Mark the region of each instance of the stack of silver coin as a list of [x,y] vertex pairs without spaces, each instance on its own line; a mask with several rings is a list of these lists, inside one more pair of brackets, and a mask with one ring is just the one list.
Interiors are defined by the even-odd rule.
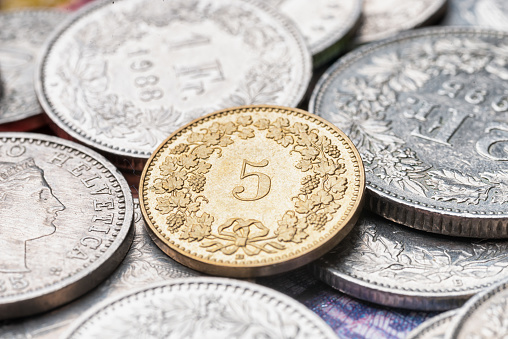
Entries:
[[[506,313],[508,301],[508,61],[508,4],[503,0],[226,0],[95,0],[72,14],[56,10],[24,10],[0,12],[0,223],[0,320],[0,338],[123,338],[127,337],[202,338],[332,338],[336,337],[409,338],[502,338],[508,336]],[[304,269],[248,282],[205,276],[176,262],[158,249],[148,235],[135,198],[140,172],[154,149],[175,130],[192,120],[221,108],[263,104],[305,108],[336,125],[350,137],[362,155],[367,179],[367,205],[354,229],[339,246]],[[348,303],[359,305],[356,313],[347,308]]]

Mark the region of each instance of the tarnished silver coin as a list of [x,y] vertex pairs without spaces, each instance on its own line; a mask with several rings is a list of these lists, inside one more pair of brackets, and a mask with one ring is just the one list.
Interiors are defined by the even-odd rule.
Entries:
[[430,319],[426,321],[409,333],[406,339],[444,339],[446,335],[450,328],[450,326],[454,320],[457,313],[456,309],[441,314]]
[[[0,125],[15,122],[42,114],[42,109],[39,104],[34,89],[34,75],[36,60],[43,47],[44,42],[53,30],[66,16],[64,12],[55,10],[24,10],[18,11],[0,12]],[[39,116],[40,123],[36,126],[29,122],[26,126],[39,127],[44,119]],[[0,130],[4,129],[0,126]]]
[[319,0],[315,1],[301,0],[263,0],[276,7],[284,14],[294,21],[303,34],[306,40],[314,59],[314,67],[318,66],[332,59],[344,50],[346,44],[359,26],[363,0]]
[[337,338],[332,329],[321,319],[303,305],[281,293],[252,283],[219,278],[188,278],[150,286],[125,295],[91,310],[77,321],[72,329],[66,334],[65,338],[123,338],[127,337],[183,338]]
[[460,306],[469,298],[483,289],[508,277],[508,241],[488,241],[465,239],[456,239],[413,230],[394,223],[370,213],[364,213],[350,235],[333,250],[315,262],[314,271],[319,278],[331,286],[357,298],[388,306],[419,310],[435,311],[452,309]]
[[25,133],[0,133],[0,252],[0,319],[19,317],[46,311],[76,298],[94,287],[108,276],[117,266],[126,254],[132,239],[131,225],[133,212],[132,197],[126,181],[112,164],[100,155],[77,144],[49,136]]
[[456,316],[455,320],[452,324],[449,334],[446,338],[460,339],[464,338],[485,339],[503,339],[508,337],[508,323],[507,319],[508,309],[508,281],[507,280],[498,284],[479,294],[466,303]]
[[362,23],[357,34],[356,43],[361,44],[371,42],[393,36],[400,32],[427,25],[438,21],[445,14],[447,5],[447,0],[414,0],[410,1],[404,0],[364,0],[363,11],[363,18]]
[[366,205],[375,212],[393,221],[422,230],[450,235],[489,238],[508,237],[508,150],[508,34],[489,30],[446,27],[416,31],[353,52],[336,64],[325,74],[313,93],[310,110],[334,123],[351,138],[361,153],[366,169],[368,195]]
[[441,24],[446,25],[469,26],[482,26],[507,31],[508,29],[508,2],[504,0],[449,0],[449,8],[445,17]]
[[141,170],[152,151],[177,128],[197,117],[221,108],[252,104],[274,104],[286,106],[296,106],[304,95],[311,75],[311,58],[302,35],[291,22],[270,6],[254,0],[225,1],[219,0],[126,0],[121,2],[101,1],[84,9],[58,32],[49,43],[39,69],[40,81],[37,89],[40,101],[59,132],[66,134],[109,155],[118,165],[126,167],[125,158],[131,159],[136,170]]
[[132,289],[142,287],[152,283],[168,281],[177,278],[196,276],[200,274],[175,262],[162,252],[151,240],[145,230],[144,222],[141,216],[137,202],[135,201],[134,215],[135,229],[135,235],[131,248],[117,270],[103,283],[91,292],[71,303],[63,307],[48,313],[13,321],[6,321],[0,325],[0,338],[5,339],[14,338],[47,339],[58,338],[79,315],[108,298],[114,297]]

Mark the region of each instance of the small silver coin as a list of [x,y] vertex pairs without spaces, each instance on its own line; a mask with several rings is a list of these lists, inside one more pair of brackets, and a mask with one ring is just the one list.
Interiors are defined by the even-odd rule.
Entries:
[[431,318],[423,323],[415,329],[409,333],[406,339],[444,339],[446,335],[450,328],[450,326],[454,320],[457,313],[457,310],[452,310]]
[[57,25],[61,23],[66,16],[65,12],[54,10],[23,10],[19,11],[0,12],[0,124],[4,124],[25,119],[42,113],[42,109],[38,102],[34,88],[34,74],[36,61],[43,47],[44,42]]
[[111,163],[97,153],[77,144],[49,136],[25,133],[0,133],[0,288],[0,319],[19,317],[46,311],[76,298],[94,287],[107,277],[116,268],[127,252],[132,239],[131,225],[133,213],[132,196],[125,180]]
[[66,334],[65,338],[123,338],[127,337],[149,338],[253,338],[337,338],[332,329],[321,319],[303,305],[281,293],[252,283],[220,278],[186,278],[163,284],[154,285],[132,292],[93,309],[76,321],[75,325]]
[[355,32],[359,25],[362,9],[362,0],[319,0],[315,1],[301,0],[263,0],[267,3],[277,7],[280,11],[294,21],[303,34],[306,40],[314,59],[314,66],[316,67],[336,57],[340,52],[344,51],[345,46]]
[[361,44],[391,37],[400,32],[427,25],[438,21],[446,13],[447,0],[414,0],[410,1],[402,0],[364,0],[363,11],[363,18],[362,23],[357,34],[356,43]]
[[449,8],[445,17],[441,24],[444,25],[467,26],[479,26],[492,28],[507,31],[508,29],[508,2],[504,0],[449,0]]
[[357,50],[339,61],[327,71],[314,91],[310,106],[310,110],[335,124],[351,137],[362,156],[366,170],[367,186],[367,207],[390,220],[422,230],[449,235],[485,238],[508,237],[508,151],[508,33],[480,29],[447,27],[415,31]]
[[507,280],[498,284],[479,294],[467,302],[459,311],[454,321],[451,326],[450,333],[446,338],[460,339],[464,338],[485,339],[503,339],[508,337],[508,326],[507,322],[508,306],[508,281]]
[[364,213],[351,233],[339,246],[315,262],[313,266],[315,274],[322,280],[331,286],[357,298],[387,306],[418,310],[437,311],[447,310],[461,306],[466,300],[483,289],[508,277],[508,241],[475,241],[468,239],[456,239],[413,230],[389,221],[371,213]]
[[[100,1],[87,7],[65,24],[48,44],[39,69],[38,95],[56,130],[105,153],[119,166],[141,170],[152,151],[175,130],[191,120],[221,108],[253,104],[273,104],[294,107],[301,101],[311,76],[311,57],[302,35],[291,22],[270,6],[254,0],[243,0],[227,2],[220,0],[127,0],[119,2]],[[132,164],[126,163],[125,158],[131,159]]]
[[108,298],[114,297],[133,289],[142,287],[152,283],[168,281],[177,278],[196,276],[200,274],[181,265],[171,259],[161,251],[154,244],[144,229],[145,225],[136,199],[134,210],[135,235],[131,248],[118,268],[107,280],[91,292],[63,307],[48,313],[13,321],[4,321],[0,326],[0,339],[6,339],[11,338],[50,339],[59,337],[79,315]]

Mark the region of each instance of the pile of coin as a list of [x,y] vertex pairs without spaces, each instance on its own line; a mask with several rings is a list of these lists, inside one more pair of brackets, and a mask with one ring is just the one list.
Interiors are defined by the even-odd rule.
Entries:
[[[411,338],[505,337],[508,277],[508,118],[508,8],[503,1],[444,0],[392,1],[370,0],[228,0],[96,0],[72,13],[49,9],[0,12],[0,236],[0,338],[163,338],[270,338],[403,337],[424,320],[446,310],[409,334]],[[408,327],[359,322],[371,305],[351,316],[357,323],[354,330],[341,327],[346,309],[323,310],[309,307],[310,283],[331,295],[345,295],[387,308],[426,311]],[[339,291],[329,290],[315,278]],[[435,23],[442,27],[418,28]]]

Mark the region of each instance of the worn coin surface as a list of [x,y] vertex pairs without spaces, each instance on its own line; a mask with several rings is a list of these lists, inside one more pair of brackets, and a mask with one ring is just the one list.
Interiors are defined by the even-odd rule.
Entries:
[[355,32],[359,25],[362,8],[362,0],[319,0],[315,1],[301,0],[263,0],[276,7],[284,14],[294,21],[294,22],[304,35],[310,50],[313,55],[315,67],[323,63],[332,59],[344,50],[346,44]]
[[508,2],[501,0],[449,0],[449,8],[442,24],[447,25],[467,26],[465,25],[488,27],[506,31],[508,28]]
[[150,286],[125,295],[91,310],[77,321],[73,329],[66,334],[65,338],[113,338],[138,337],[177,338],[287,338],[337,338],[332,329],[314,313],[301,304],[281,293],[252,283],[220,278],[189,278]]
[[508,277],[508,241],[494,241],[463,239],[457,239],[418,231],[396,224],[371,213],[365,212],[349,236],[336,248],[315,262],[314,271],[318,277],[333,287],[353,296],[365,300],[388,306],[420,310],[446,310],[458,307],[469,298],[483,289]]
[[76,298],[95,286],[109,275],[125,256],[132,239],[130,229],[133,214],[132,199],[127,183],[112,164],[98,154],[74,143],[43,135],[23,133],[0,133],[0,221],[0,252],[0,319],[11,318],[33,314],[48,310]]
[[246,106],[217,112],[195,121],[176,132],[159,146],[145,167],[140,182],[140,202],[142,211],[155,241],[166,253],[187,266],[210,274],[244,277],[275,274],[301,266],[324,254],[339,242],[352,228],[362,204],[364,188],[364,175],[362,162],[352,143],[339,129],[322,119],[301,110],[272,106]]
[[[65,17],[65,12],[54,10],[21,10],[23,11],[0,12],[0,130],[5,130],[3,125],[43,114],[34,89],[34,75],[36,59],[39,55],[46,39],[53,30]],[[31,128],[40,127],[43,123],[43,117],[37,117],[38,123],[34,126],[33,122],[26,123]],[[23,129],[23,125],[19,125],[18,129]]]
[[456,309],[441,314],[430,319],[426,321],[409,333],[406,339],[444,339],[450,328],[450,327],[454,320],[457,313]]
[[495,339],[502,339],[508,337],[508,328],[506,315],[508,311],[508,281],[506,280],[498,284],[479,294],[466,303],[458,313],[455,320],[452,324],[448,338],[458,339],[462,338]]
[[109,298],[116,296],[133,289],[142,287],[152,283],[168,281],[172,279],[195,276],[199,274],[175,262],[156,247],[149,237],[144,228],[144,223],[137,202],[135,202],[134,214],[135,234],[131,248],[117,270],[103,283],[91,292],[71,303],[57,310],[28,318],[0,323],[0,338],[4,339],[15,338],[47,339],[58,338],[80,314],[84,313],[92,307]]
[[508,122],[508,34],[489,30],[446,27],[448,28],[426,29],[401,35],[396,38],[358,50],[334,65],[321,80],[313,94],[310,110],[335,124],[351,137],[362,155],[367,173],[368,207],[386,218],[414,228],[450,235],[491,238],[508,236],[507,160]]
[[221,108],[251,104],[272,104],[296,106],[304,95],[311,75],[311,58],[302,35],[291,22],[270,6],[253,0],[226,2],[219,0],[177,0],[173,1],[151,0],[128,0],[120,2],[102,1],[90,5],[57,33],[48,45],[39,69],[41,80],[38,87],[39,98],[57,130],[106,153],[120,166],[125,166],[124,158],[130,158],[140,171],[152,151],[174,130],[197,117]]
[[364,0],[363,11],[363,18],[362,23],[357,34],[356,43],[361,44],[371,42],[393,36],[400,32],[433,23],[439,20],[446,13],[447,0],[415,0],[411,1],[401,0]]

